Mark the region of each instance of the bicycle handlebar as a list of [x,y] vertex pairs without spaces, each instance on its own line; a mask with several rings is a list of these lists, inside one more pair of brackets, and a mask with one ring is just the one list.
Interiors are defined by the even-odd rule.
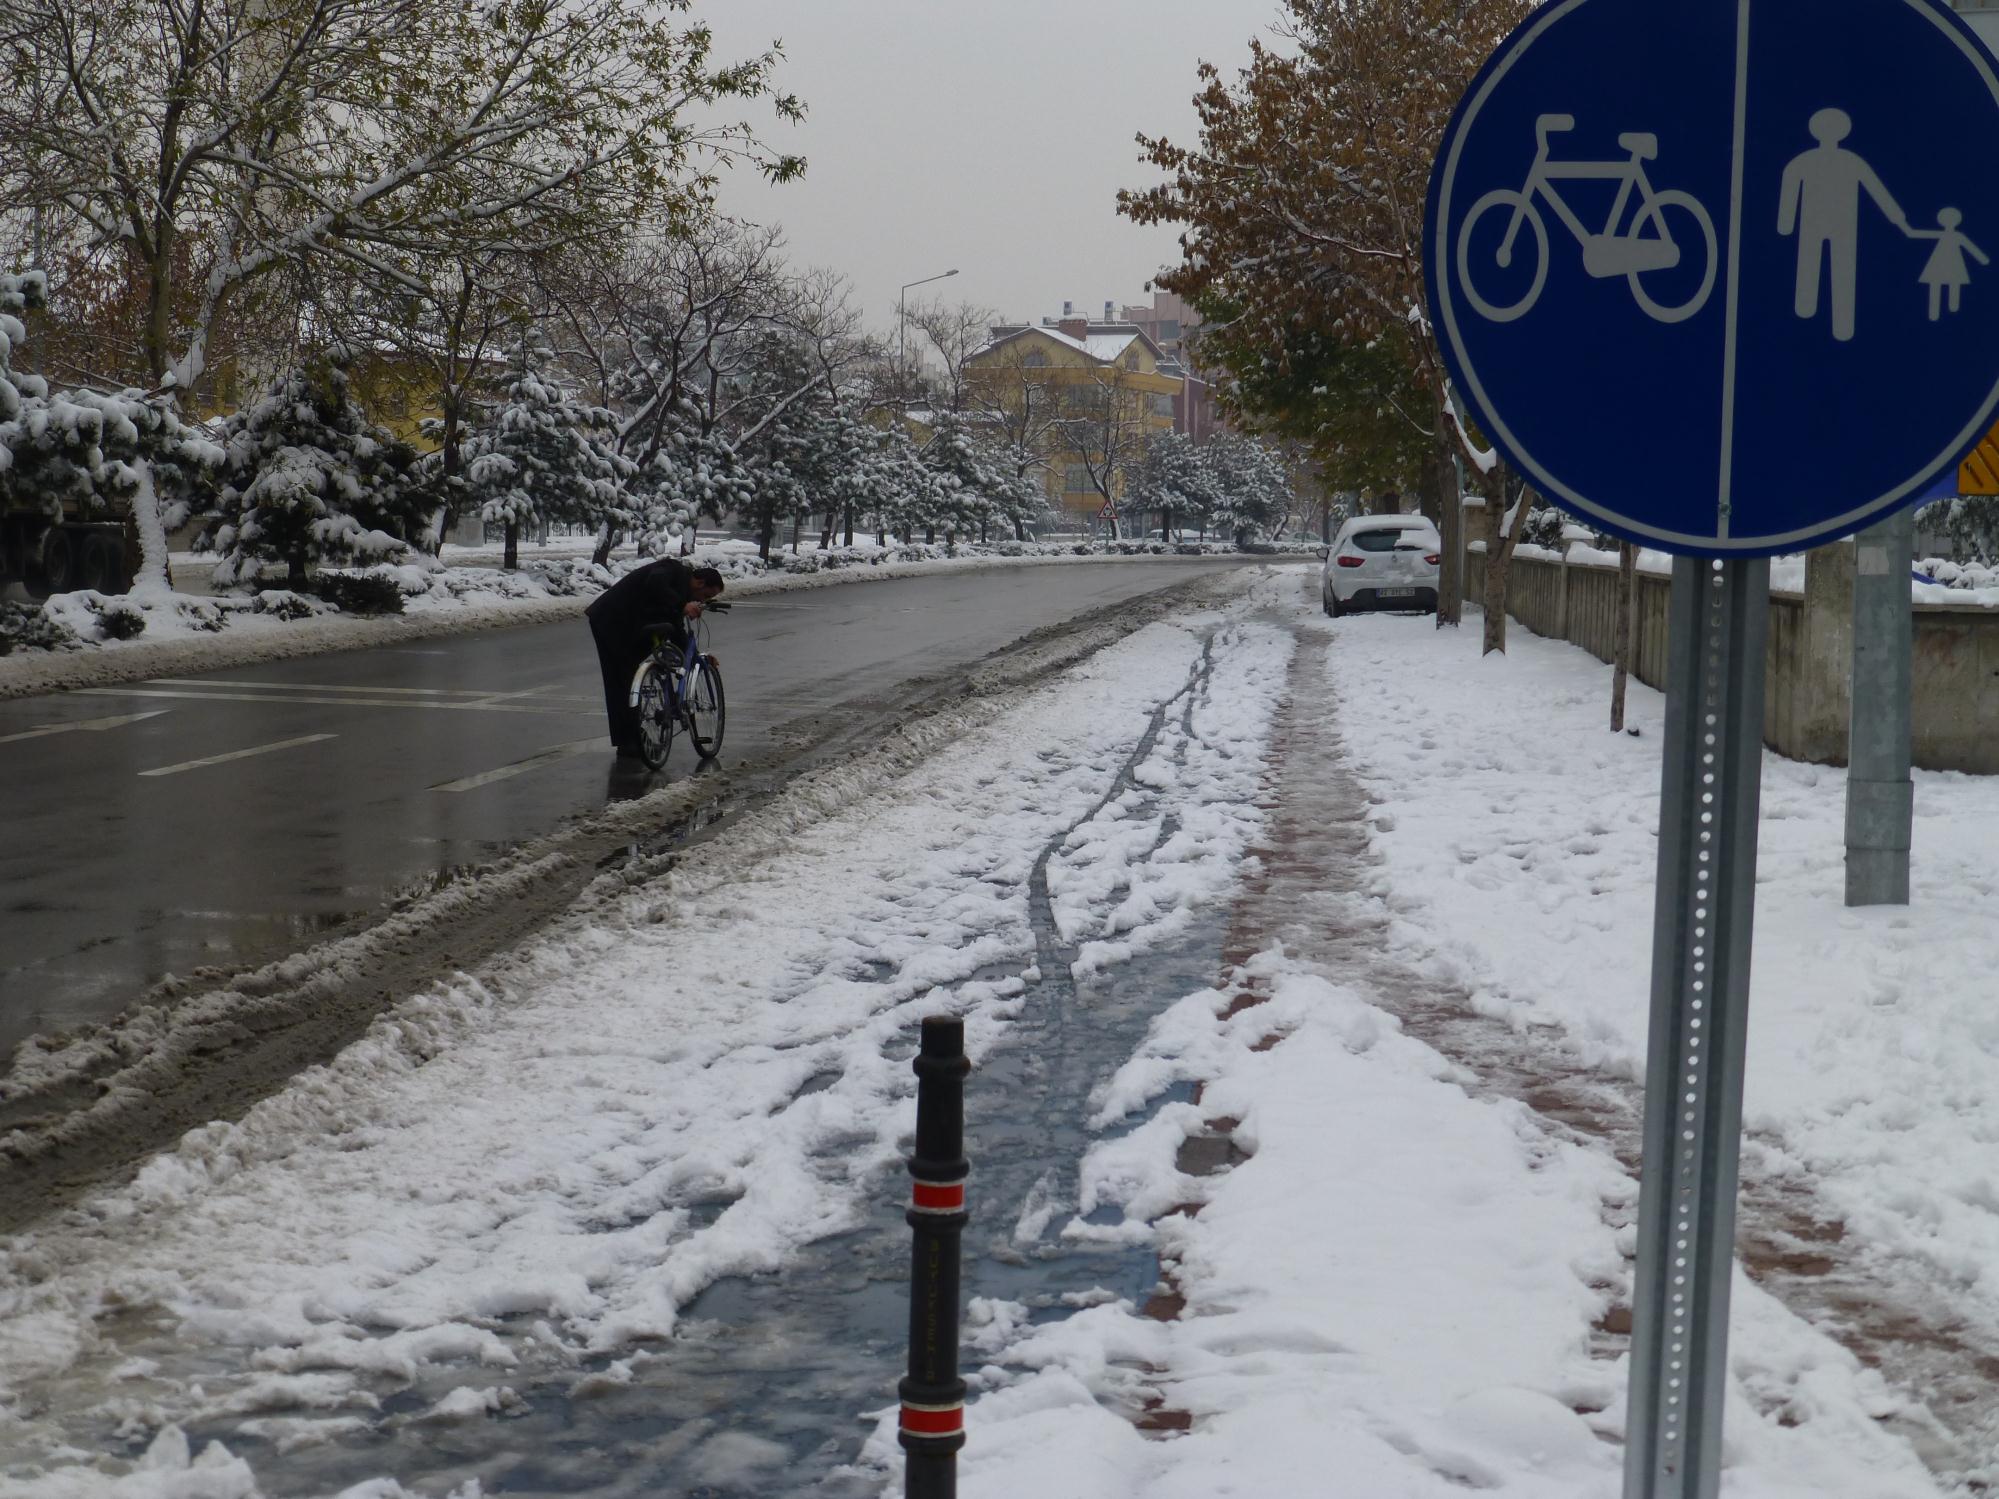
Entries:
[[703,605],[704,612],[710,612],[725,613],[731,610],[732,604],[719,601],[709,601]]

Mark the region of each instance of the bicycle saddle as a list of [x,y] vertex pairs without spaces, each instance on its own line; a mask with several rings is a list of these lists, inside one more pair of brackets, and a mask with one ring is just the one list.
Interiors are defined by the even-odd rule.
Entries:
[[1656,134],[1648,132],[1628,132],[1618,135],[1618,143],[1621,148],[1630,152],[1639,160],[1644,161],[1655,159],[1658,151],[1658,142]]

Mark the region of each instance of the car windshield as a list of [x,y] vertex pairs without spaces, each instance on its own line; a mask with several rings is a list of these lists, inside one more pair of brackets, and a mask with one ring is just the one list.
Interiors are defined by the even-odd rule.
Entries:
[[1408,537],[1412,546],[1420,539],[1421,533],[1413,528],[1376,528],[1354,532],[1350,539],[1351,543],[1361,551],[1375,553],[1391,552],[1404,537]]

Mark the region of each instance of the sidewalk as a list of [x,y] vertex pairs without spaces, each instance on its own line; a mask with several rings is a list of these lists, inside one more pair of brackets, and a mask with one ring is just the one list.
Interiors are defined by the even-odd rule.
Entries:
[[[1300,589],[1301,639],[1265,785],[1272,818],[1235,907],[1234,971],[1175,1007],[1106,1092],[1106,1126],[1177,1080],[1198,1085],[1198,1107],[1101,1144],[1089,1165],[1156,1234],[1170,1283],[1149,1309],[1105,1305],[989,1350],[966,1457],[968,1499],[1033,1492],[1185,1496],[1275,1491],[1345,1496],[1458,1495],[1468,1486],[1527,1499],[1612,1499],[1619,1492],[1636,1150],[1660,699],[1635,690],[1638,740],[1607,735],[1607,671],[1580,653],[1515,631],[1511,657],[1479,661],[1474,642],[1410,618],[1314,619]],[[1769,936],[1759,951],[1761,1026],[1751,1072],[1758,1138],[1744,1236],[1757,1281],[1737,1279],[1725,1491],[1733,1499],[1911,1499],[1943,1493],[1917,1452],[1949,1479],[1970,1479],[1991,1448],[1979,1410],[1927,1411],[1869,1365],[1934,1386],[1937,1321],[1890,1301],[1908,1234],[1863,1244],[1860,1212],[1803,1246],[1818,1208],[1893,1210],[1863,1159],[1811,1194],[1778,1139],[1820,1127],[1818,1107],[1757,1083],[1759,1058],[1792,1049],[1864,1066],[1868,1049],[1841,1046],[1842,1026],[1868,999],[1820,962],[1810,977],[1817,1018],[1781,1002],[1800,936],[1834,926],[1860,949],[1906,950],[1892,919],[1842,924],[1823,908],[1825,868],[1789,852],[1838,834],[1839,798],[1820,772],[1773,765],[1781,851],[1767,853]],[[1166,1403],[1140,1430],[1105,1413],[1100,1396],[1130,1364],[1148,1368]],[[1960,1389],[1982,1378],[1969,1356],[1943,1360]],[[1790,1308],[1843,1325],[1862,1358]],[[978,1307],[980,1321],[1009,1322],[1007,1308]]]

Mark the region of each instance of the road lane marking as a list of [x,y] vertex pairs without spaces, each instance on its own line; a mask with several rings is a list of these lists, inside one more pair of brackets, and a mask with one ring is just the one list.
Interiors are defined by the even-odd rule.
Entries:
[[209,679],[150,678],[147,686],[221,688],[244,691],[290,692],[295,691],[393,696],[448,696],[479,697],[490,695],[489,689],[420,688],[384,686],[331,684],[311,682],[274,682]]
[[[186,700],[258,703],[267,706],[302,705],[354,707],[376,707],[554,714],[574,716],[588,712],[586,707],[569,708],[522,703],[447,702],[419,699],[298,696],[273,696],[268,694],[140,688],[106,688],[77,689],[79,695],[181,699]],[[574,700],[579,704],[592,701],[579,696]]]
[[159,716],[172,711],[167,708],[143,712],[36,726],[27,730],[0,736],[0,744],[4,744],[75,731],[100,732]]
[[515,763],[457,780],[432,786],[431,790],[443,793],[460,793],[469,791],[586,753],[607,751],[613,747],[609,736],[557,745]]
[[331,733],[318,733],[188,761],[138,772],[140,777],[159,777],[212,766],[332,739],[339,736]]

